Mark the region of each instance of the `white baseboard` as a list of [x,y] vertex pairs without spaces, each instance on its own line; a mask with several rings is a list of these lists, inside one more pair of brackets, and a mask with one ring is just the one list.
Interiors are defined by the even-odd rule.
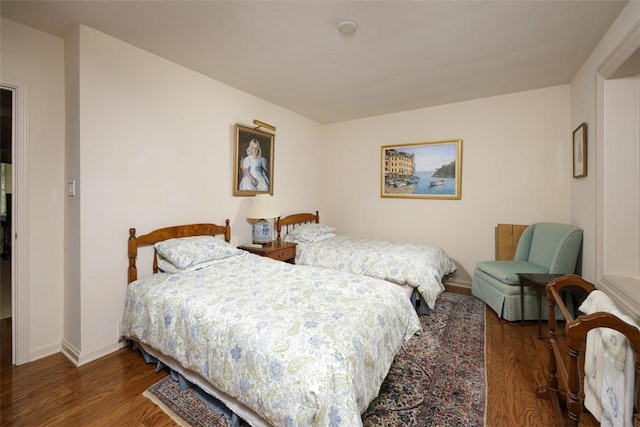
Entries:
[[63,340],[62,344],[61,353],[71,361],[75,366],[79,366],[79,350],[78,350],[71,344],[65,340]]
[[471,285],[471,281],[460,280],[455,278],[456,277],[453,277],[446,281],[446,285],[447,285],[466,288],[471,289],[472,283]]
[[63,340],[61,352],[66,357],[76,366],[81,366],[112,353],[127,345],[125,341],[109,345],[86,354],[80,354],[79,350],[69,343]]
[[61,352],[61,346],[59,345],[54,345],[36,351],[30,352],[29,359],[30,357],[30,361],[33,361]]

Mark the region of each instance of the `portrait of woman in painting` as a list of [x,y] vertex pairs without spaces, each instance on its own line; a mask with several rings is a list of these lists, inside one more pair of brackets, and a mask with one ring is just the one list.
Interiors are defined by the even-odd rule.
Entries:
[[274,145],[275,135],[238,124],[236,124],[235,129],[233,194],[235,196],[252,196],[262,193],[273,194],[273,177]]
[[246,157],[242,160],[242,164],[241,168],[242,172],[242,178],[239,187],[240,190],[247,191],[269,191],[269,186],[268,167],[266,159],[263,157],[261,147],[259,141],[255,138],[250,141],[246,151]]

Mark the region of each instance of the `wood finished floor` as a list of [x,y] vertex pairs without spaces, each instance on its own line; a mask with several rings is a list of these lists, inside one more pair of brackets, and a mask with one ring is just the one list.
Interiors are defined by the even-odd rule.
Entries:
[[[146,365],[139,352],[128,347],[80,367],[76,367],[60,353],[22,366],[11,366],[11,331],[10,318],[0,322],[0,426],[174,426],[174,422],[157,407],[142,395],[143,391],[166,375],[166,370],[156,374],[154,365]],[[535,387],[545,383],[545,372],[548,353],[545,341],[537,339],[537,324],[530,321],[523,326],[498,319],[494,312],[487,308],[486,324],[487,334],[486,344],[487,396],[486,427],[549,426],[557,424],[549,401],[535,397]],[[584,414],[581,426],[598,426],[592,417]]]

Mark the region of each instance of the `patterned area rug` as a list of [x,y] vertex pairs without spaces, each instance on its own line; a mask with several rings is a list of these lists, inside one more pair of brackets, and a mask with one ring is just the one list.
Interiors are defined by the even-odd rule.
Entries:
[[[444,293],[438,300],[436,308],[431,314],[420,316],[423,332],[404,343],[396,357],[378,396],[362,416],[364,426],[482,426],[484,422],[486,383],[484,355],[484,304],[475,297],[448,293]],[[192,389],[181,390],[175,381],[167,377],[148,389],[145,394],[183,426],[231,426],[231,419],[206,405]]]

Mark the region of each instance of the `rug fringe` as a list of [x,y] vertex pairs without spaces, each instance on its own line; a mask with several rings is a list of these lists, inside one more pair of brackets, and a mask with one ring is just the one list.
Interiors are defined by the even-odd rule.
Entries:
[[169,415],[172,420],[181,427],[189,427],[191,426],[181,418],[172,410],[159,399],[148,390],[143,392],[143,396],[150,400],[160,408],[165,414]]

